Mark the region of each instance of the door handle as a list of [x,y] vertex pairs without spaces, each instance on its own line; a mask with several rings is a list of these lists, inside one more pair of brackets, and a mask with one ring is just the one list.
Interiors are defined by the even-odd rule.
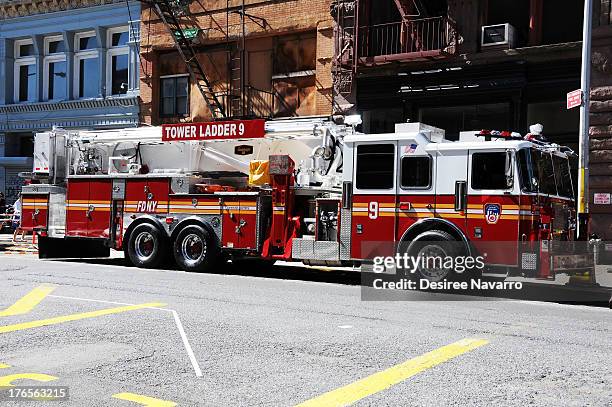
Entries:
[[86,217],[90,219],[91,219],[91,214],[94,212],[95,208],[93,205],[89,205],[89,206],[86,212]]
[[236,234],[241,234],[241,230],[246,226],[247,222],[243,219],[241,219],[238,226],[236,226],[235,230]]
[[466,196],[467,188],[467,181],[456,181],[455,186],[455,194],[454,211],[465,211],[467,206],[467,194]]

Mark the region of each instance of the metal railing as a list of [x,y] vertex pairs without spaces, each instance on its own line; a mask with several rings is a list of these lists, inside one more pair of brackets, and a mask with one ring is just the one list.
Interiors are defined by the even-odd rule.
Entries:
[[[244,92],[244,96],[235,96],[231,95],[226,91],[216,91],[215,95],[228,112],[233,114],[231,116],[235,118],[239,117],[262,118],[270,119],[276,117],[291,117],[296,116],[296,108],[288,104],[280,93],[274,89],[269,91],[256,88],[252,86],[246,86]],[[234,112],[231,108],[231,100],[236,97],[242,98],[242,102],[245,106],[244,111],[238,112]]]
[[289,105],[279,93],[275,90],[268,91],[249,86],[246,88],[247,106],[247,115],[254,117],[268,118],[279,117],[292,117],[296,115],[295,108]]
[[456,38],[456,29],[450,20],[445,16],[427,18],[360,27],[358,37],[359,43],[358,48],[360,57],[371,57],[395,55],[405,55],[406,59],[410,59],[412,53],[416,58],[420,55],[437,51],[451,54],[455,52]]

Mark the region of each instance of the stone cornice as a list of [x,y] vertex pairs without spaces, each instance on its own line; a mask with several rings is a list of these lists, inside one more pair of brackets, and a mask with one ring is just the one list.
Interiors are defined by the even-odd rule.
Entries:
[[0,0],[0,21],[8,19],[67,10],[117,3],[125,3],[125,0]]
[[56,102],[26,103],[0,106],[0,114],[11,113],[49,112],[54,111],[68,111],[80,109],[95,109],[113,107],[133,107],[138,106],[138,97],[133,96],[131,97],[124,97],[100,99],[92,99],[76,100]]

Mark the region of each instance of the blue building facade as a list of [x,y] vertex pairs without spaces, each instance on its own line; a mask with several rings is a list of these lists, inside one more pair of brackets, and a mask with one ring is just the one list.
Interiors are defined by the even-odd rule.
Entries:
[[70,129],[98,129],[136,127],[139,121],[139,49],[140,2],[111,1],[104,4],[67,9],[76,3],[62,7],[63,2],[41,2],[35,9],[28,1],[29,10],[19,6],[19,0],[0,1],[0,192],[4,192],[9,202],[15,200],[22,183],[19,173],[32,171],[33,136],[36,132],[49,130],[54,126]]

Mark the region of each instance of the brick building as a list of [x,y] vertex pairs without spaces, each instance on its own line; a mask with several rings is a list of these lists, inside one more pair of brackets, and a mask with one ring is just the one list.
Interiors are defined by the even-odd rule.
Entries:
[[[612,193],[612,37],[612,2],[608,0],[594,0],[594,18],[591,81],[590,127],[590,197],[591,221],[590,230],[608,242],[612,241],[612,204],[606,202],[605,197]],[[605,200],[596,202],[594,198],[595,194],[603,194]],[[612,255],[608,255],[611,260]]]
[[478,128],[502,128],[525,132],[529,124],[538,121],[543,124],[547,135],[557,141],[575,145],[579,118],[578,111],[564,111],[566,92],[579,88],[583,1],[569,1],[561,7],[553,0],[334,0],[335,18],[338,22],[337,48],[340,53],[335,71],[340,94],[347,100],[345,107],[354,106],[364,117],[364,130],[372,132],[389,131],[396,121],[423,121],[446,129],[450,138],[457,137],[460,131]]
[[218,100],[223,114],[211,109],[191,77],[183,59],[176,49],[173,38],[155,10],[143,6],[141,17],[141,79],[142,119],[145,123],[154,124],[228,117],[273,117],[329,115],[332,109],[331,59],[333,55],[332,31],[333,27],[328,0],[299,0],[277,1],[251,0],[201,0],[192,2],[181,10],[173,9],[183,35],[197,56],[210,89],[210,98]]

